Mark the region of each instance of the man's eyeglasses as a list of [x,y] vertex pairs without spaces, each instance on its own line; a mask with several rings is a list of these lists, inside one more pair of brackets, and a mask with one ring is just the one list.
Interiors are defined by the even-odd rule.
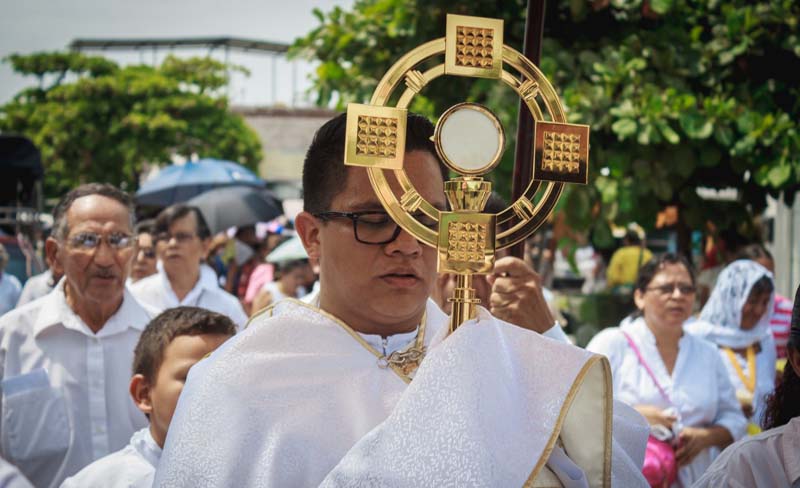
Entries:
[[649,287],[645,289],[649,291],[654,291],[661,295],[666,296],[672,295],[676,287],[681,294],[682,295],[693,295],[696,291],[696,287],[692,285],[683,283],[673,283],[664,285]]
[[167,243],[173,239],[175,239],[178,244],[183,244],[193,240],[197,234],[180,232],[174,234],[170,234],[166,232],[162,232],[155,235],[156,242],[162,242]]
[[[324,221],[340,218],[351,219],[355,237],[358,242],[366,244],[378,245],[391,243],[399,236],[401,228],[392,220],[386,212],[380,211],[371,211],[349,212],[326,211],[326,212],[315,213],[314,216]],[[414,217],[421,223],[430,228],[437,228],[438,222],[424,214],[419,214]]]
[[134,243],[134,237],[128,234],[116,233],[105,235],[92,232],[81,232],[69,238],[68,241],[69,247],[77,250],[90,251],[97,249],[104,239],[109,247],[115,250],[122,250],[131,248]]

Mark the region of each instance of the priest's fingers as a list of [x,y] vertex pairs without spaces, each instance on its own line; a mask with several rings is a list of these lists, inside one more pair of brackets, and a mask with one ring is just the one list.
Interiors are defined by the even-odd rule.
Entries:
[[517,292],[518,291],[506,292],[498,292],[493,289],[490,294],[489,299],[489,305],[496,306],[501,306],[510,303],[518,302],[522,300],[525,295]]
[[493,272],[486,277],[492,285],[497,277],[507,277],[529,279],[534,281],[537,285],[541,284],[541,277],[523,261],[517,257],[507,256],[497,260],[494,267]]
[[522,288],[513,293],[506,293],[492,292],[489,301],[489,310],[495,316],[515,325],[543,334],[553,326],[554,320],[549,308],[541,295],[533,291]]
[[500,306],[489,306],[490,313],[495,317],[515,325],[520,325],[521,317],[516,303],[510,303]]
[[493,282],[491,282],[492,291],[494,292],[513,293],[522,288],[529,288],[536,291],[537,287],[535,283],[528,279],[517,277],[509,277],[499,276],[494,278]]

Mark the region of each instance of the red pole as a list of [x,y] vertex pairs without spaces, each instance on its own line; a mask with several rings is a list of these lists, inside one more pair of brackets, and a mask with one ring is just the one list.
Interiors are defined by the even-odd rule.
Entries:
[[[512,202],[517,200],[523,193],[532,175],[532,166],[533,134],[534,126],[531,114],[524,102],[520,100],[518,116],[518,128],[512,186]],[[545,0],[528,0],[523,53],[529,59],[538,67],[541,59],[541,49],[544,25],[545,5]],[[524,252],[524,241],[509,248],[512,255],[522,259]]]

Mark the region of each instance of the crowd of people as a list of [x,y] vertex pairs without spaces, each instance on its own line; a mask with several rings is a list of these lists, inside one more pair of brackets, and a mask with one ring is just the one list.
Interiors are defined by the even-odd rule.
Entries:
[[[14,303],[0,311],[0,487],[381,486],[799,486],[800,471],[800,307],[775,293],[772,259],[763,247],[753,245],[721,270],[699,314],[694,314],[698,285],[692,265],[681,255],[645,253],[637,241],[612,265],[622,284],[631,282],[636,311],[618,326],[601,331],[584,350],[572,345],[556,319],[538,274],[520,259],[500,255],[492,274],[474,280],[483,309],[448,338],[449,301],[455,277],[436,274],[436,250],[423,245],[389,219],[373,192],[365,170],[343,166],[345,116],[335,117],[318,131],[304,161],[304,210],[294,219],[295,237],[282,245],[301,245],[303,255],[275,261],[282,237],[273,232],[260,239],[252,226],[229,235],[212,235],[200,210],[181,204],[166,207],[153,219],[136,223],[132,198],[109,184],[89,183],[67,193],[55,208],[53,230],[45,245],[48,272],[28,280],[22,290],[2,273],[4,254],[0,248],[0,286],[15,287]],[[448,208],[442,188],[446,174],[430,139],[434,128],[424,117],[408,115],[404,168],[420,194],[442,211]]]

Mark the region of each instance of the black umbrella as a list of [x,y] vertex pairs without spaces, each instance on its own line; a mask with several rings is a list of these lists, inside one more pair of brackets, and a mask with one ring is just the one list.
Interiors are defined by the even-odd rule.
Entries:
[[210,228],[212,233],[218,233],[232,227],[242,227],[261,222],[269,221],[283,214],[282,203],[266,190],[243,186],[233,186],[220,188],[208,191],[188,200],[185,204],[197,207],[202,213]]

